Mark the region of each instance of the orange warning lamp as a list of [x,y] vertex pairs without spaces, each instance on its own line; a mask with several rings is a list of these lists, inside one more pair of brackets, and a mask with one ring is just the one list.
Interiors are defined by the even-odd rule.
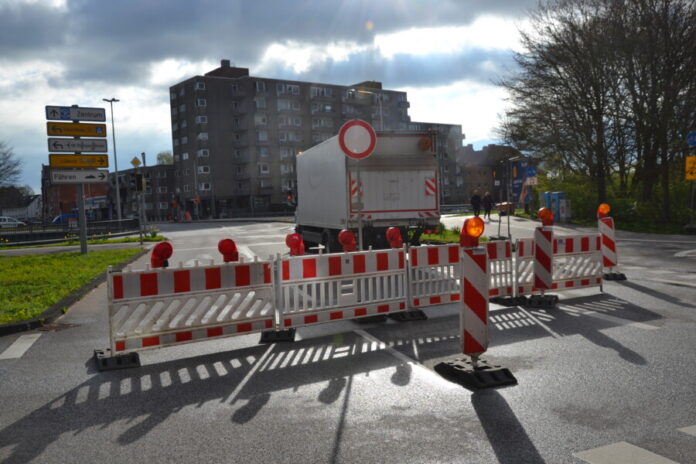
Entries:
[[161,242],[154,247],[151,254],[151,267],[153,268],[168,267],[168,259],[173,255],[173,249],[172,245],[168,242]]
[[552,212],[549,208],[542,207],[537,211],[537,216],[541,221],[543,226],[553,226],[554,222],[554,217]]
[[293,256],[303,255],[305,251],[305,246],[301,235],[297,233],[288,234],[285,241],[286,245],[290,248],[290,255]]
[[223,256],[223,262],[234,262],[239,260],[239,256],[237,248],[235,242],[231,239],[221,239],[218,244],[218,250]]
[[602,218],[607,217],[611,209],[610,205],[606,203],[601,203],[603,204],[600,204],[597,210],[597,216],[598,218]]
[[389,227],[386,232],[386,238],[388,241],[391,248],[403,248],[403,240],[400,229],[396,227]]
[[357,244],[355,236],[351,230],[344,229],[339,232],[338,237],[338,242],[342,245],[344,253],[345,252],[357,251]]
[[483,233],[485,226],[484,222],[479,216],[465,220],[460,235],[460,246],[465,247],[476,247],[479,243],[479,238]]

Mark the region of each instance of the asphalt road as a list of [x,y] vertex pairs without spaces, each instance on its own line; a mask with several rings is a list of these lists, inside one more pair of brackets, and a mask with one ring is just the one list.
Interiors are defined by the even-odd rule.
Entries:
[[[484,359],[508,367],[520,382],[517,386],[473,393],[443,379],[431,369],[438,361],[458,356],[458,309],[454,304],[426,308],[429,319],[421,322],[364,324],[341,322],[300,329],[295,343],[259,345],[257,334],[143,352],[141,368],[99,373],[93,367],[91,350],[108,346],[105,286],[99,287],[70,309],[53,331],[39,331],[0,337],[0,462],[92,462],[385,463],[643,463],[696,463],[696,391],[693,387],[696,364],[696,239],[683,236],[671,237],[618,233],[619,257],[629,281],[605,283],[603,294],[596,289],[564,291],[557,309],[538,310],[490,305],[491,345]],[[247,258],[285,253],[284,236],[293,230],[288,223],[162,224],[175,249],[171,265],[220,260],[215,246],[220,238],[233,238]],[[529,236],[535,224],[525,221],[514,221],[513,238]]]

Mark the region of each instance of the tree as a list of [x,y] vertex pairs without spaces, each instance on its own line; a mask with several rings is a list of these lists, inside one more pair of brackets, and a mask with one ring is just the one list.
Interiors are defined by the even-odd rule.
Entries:
[[547,170],[556,178],[572,177],[575,181],[584,178],[595,193],[597,202],[606,201],[609,194],[632,197],[653,208],[658,204],[665,220],[670,218],[671,190],[680,173],[687,148],[684,140],[686,133],[695,124],[696,72],[696,0],[547,0],[531,15],[532,30],[522,34],[523,52],[515,55],[520,71],[500,83],[509,91],[512,106],[505,116],[499,131],[506,142],[539,158]]
[[0,186],[8,186],[17,182],[20,176],[22,161],[16,157],[11,147],[4,142],[0,140]]
[[173,158],[172,153],[167,151],[164,151],[157,154],[157,164],[160,165],[169,165],[173,164]]

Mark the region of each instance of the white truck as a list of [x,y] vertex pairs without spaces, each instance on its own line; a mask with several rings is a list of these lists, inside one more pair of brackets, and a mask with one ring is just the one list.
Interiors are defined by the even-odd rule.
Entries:
[[342,251],[337,236],[342,229],[352,230],[359,242],[359,229],[363,234],[363,247],[388,248],[385,232],[390,227],[400,227],[404,241],[417,244],[423,231],[436,228],[440,221],[437,160],[434,134],[425,132],[398,132],[384,131],[377,133],[375,148],[369,157],[359,160],[347,157],[339,144],[337,135],[297,155],[297,185],[296,232],[300,234],[307,245],[323,244],[327,252]]

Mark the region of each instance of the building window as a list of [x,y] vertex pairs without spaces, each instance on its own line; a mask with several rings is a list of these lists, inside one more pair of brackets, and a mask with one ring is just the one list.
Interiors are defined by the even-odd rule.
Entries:
[[179,106],[179,112],[185,112],[186,110],[186,106],[187,105],[183,104]]
[[166,202],[159,202],[159,206],[158,204],[160,210],[164,210],[168,209],[168,203]]
[[255,84],[256,92],[265,92],[266,90],[266,85],[265,81],[256,81]]
[[183,191],[185,192],[189,192],[190,190],[190,186],[186,184],[183,187]]
[[209,149],[201,149],[197,151],[197,156],[200,157],[209,157]]
[[239,88],[238,84],[234,83],[232,84],[231,85],[231,91],[232,95],[235,95],[239,93]]
[[160,178],[166,178],[167,176],[167,171],[162,170],[157,172],[157,177]]
[[205,82],[196,82],[195,85],[195,89],[198,90],[205,90],[206,86],[205,87]]
[[206,99],[204,99],[198,98],[200,99],[196,99],[196,106],[199,107],[205,107],[207,106],[207,102]]
[[173,100],[177,99],[176,98],[176,93],[174,92],[173,91],[170,95],[170,99]]
[[289,100],[285,100],[279,99],[277,102],[277,110],[280,111],[289,111],[291,108],[291,103]]
[[196,116],[195,120],[197,124],[203,124],[208,123],[208,117],[205,115],[200,115]]
[[173,146],[175,147],[179,145],[179,139],[177,138],[173,138]]
[[210,173],[210,169],[209,166],[203,165],[205,166],[198,166],[198,173],[201,174],[208,174]]
[[267,116],[264,114],[255,114],[254,117],[254,122],[255,126],[266,126],[267,124]]
[[258,163],[258,170],[259,174],[269,174],[270,172],[270,168],[268,164],[269,163],[265,163],[261,162],[263,163]]
[[299,111],[301,110],[301,106],[299,102],[295,101],[293,101],[292,104],[292,110],[295,111]]
[[186,153],[181,154],[182,160],[186,160],[189,159],[189,155],[186,151]]
[[266,157],[269,156],[269,148],[265,146],[260,146],[262,147],[257,147],[257,154],[262,157]]
[[310,90],[311,97],[332,97],[332,89],[330,88],[316,87],[311,87]]
[[180,127],[182,128],[186,128],[187,126],[187,120],[182,120],[180,123]]
[[179,96],[184,96],[185,94],[185,88],[183,87],[182,86],[179,90]]
[[144,205],[145,205],[145,209],[148,210],[152,210],[153,208],[153,204],[151,203],[146,202]]
[[259,109],[266,108],[266,98],[264,97],[256,97],[254,100],[256,108]]
[[188,138],[187,136],[183,136],[182,138],[181,136],[181,144],[185,144],[188,143]]
[[268,132],[264,130],[260,130],[262,131],[257,131],[257,140],[263,142],[269,141],[268,140]]
[[177,123],[173,123],[172,126],[172,131],[174,131],[178,130],[178,125]]
[[206,132],[200,132],[197,136],[197,140],[203,141],[204,140],[208,140],[208,133]]
[[183,172],[184,176],[189,176],[191,172],[189,168],[185,168]]
[[234,152],[235,157],[240,158],[242,157],[242,150],[238,149],[237,148]]
[[161,186],[157,188],[157,192],[160,193],[167,193],[167,189],[168,190],[166,186]]
[[204,191],[209,191],[211,188],[211,184],[206,182],[202,182],[204,183],[199,183],[199,190]]

